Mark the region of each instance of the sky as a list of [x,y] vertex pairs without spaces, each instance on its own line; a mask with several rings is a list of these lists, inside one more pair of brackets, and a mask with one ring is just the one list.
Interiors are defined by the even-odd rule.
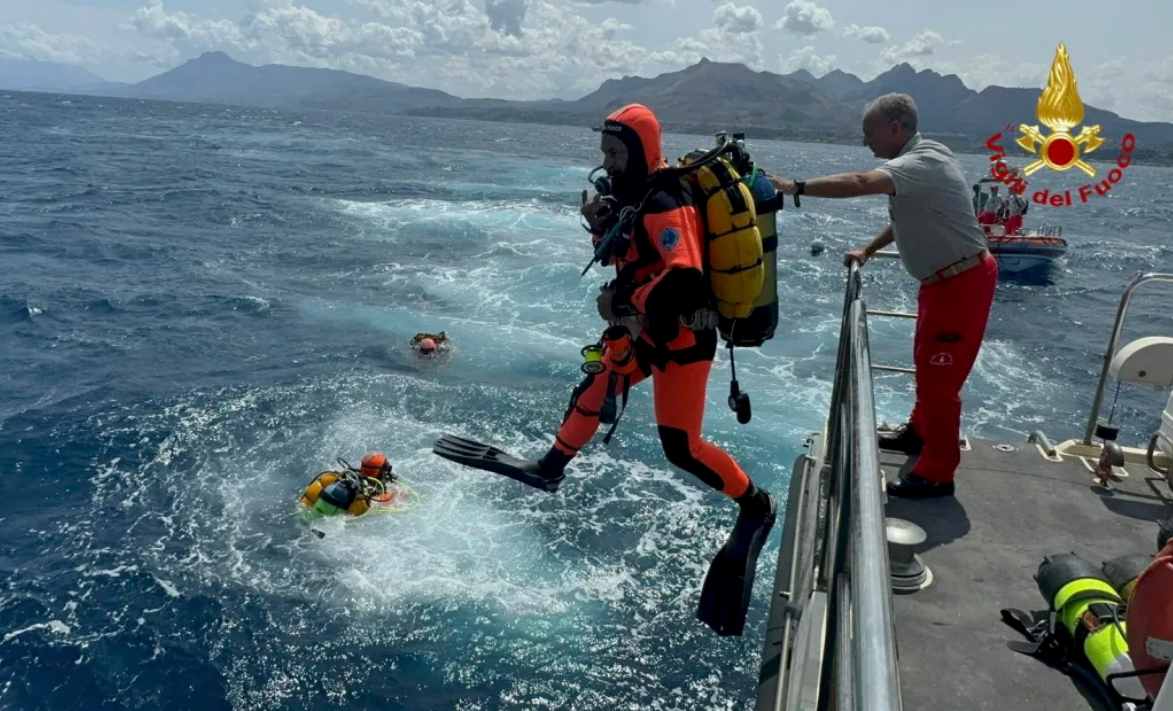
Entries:
[[1069,0],[1062,4],[1037,2],[913,0],[0,0],[0,56],[24,57],[78,65],[112,81],[139,81],[208,51],[219,50],[250,64],[277,63],[342,69],[464,96],[518,99],[579,98],[607,79],[631,75],[650,76],[683,68],[702,59],[743,63],[755,70],[787,73],[803,67],[818,76],[837,68],[867,80],[901,62],[957,76],[976,91],[990,84],[1042,88],[1059,42],[1065,42],[1084,102],[1134,119],[1173,121],[1173,50],[1167,36],[1173,25],[1173,1],[1133,0],[1113,6],[1087,0]]

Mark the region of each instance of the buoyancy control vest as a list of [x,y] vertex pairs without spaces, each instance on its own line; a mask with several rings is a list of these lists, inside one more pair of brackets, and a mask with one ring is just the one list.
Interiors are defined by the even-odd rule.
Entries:
[[[341,483],[346,475],[342,472],[328,471],[320,474],[308,485],[300,499],[301,504],[307,509],[313,511],[316,504],[328,487]],[[366,513],[370,507],[370,496],[356,485],[351,487],[353,491],[349,501],[329,501],[332,505],[354,516],[360,516]]]

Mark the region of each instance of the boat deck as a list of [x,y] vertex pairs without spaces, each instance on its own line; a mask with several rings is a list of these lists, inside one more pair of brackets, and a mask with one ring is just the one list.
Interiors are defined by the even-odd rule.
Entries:
[[[916,551],[933,572],[930,586],[911,595],[893,595],[903,708],[909,709],[1026,711],[1040,709],[1068,710],[1094,708],[1069,676],[1007,648],[1006,642],[1024,639],[1001,621],[1000,609],[1017,608],[1029,613],[1047,609],[1033,577],[1045,555],[1073,551],[1095,564],[1120,555],[1156,552],[1158,520],[1173,515],[1173,497],[1162,477],[1142,465],[1128,464],[1128,477],[1110,492],[1092,484],[1093,475],[1078,457],[1050,462],[1033,443],[1014,444],[1013,451],[1002,451],[989,442],[971,439],[958,471],[956,496],[915,502],[889,497],[885,514],[921,525],[929,537]],[[910,464],[903,454],[881,451],[881,465],[888,480]]]

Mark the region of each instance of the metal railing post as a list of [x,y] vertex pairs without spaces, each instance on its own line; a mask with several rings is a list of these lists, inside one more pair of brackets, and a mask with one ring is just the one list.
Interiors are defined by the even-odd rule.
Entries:
[[1111,338],[1104,355],[1101,371],[1083,440],[1084,445],[1091,446],[1099,412],[1101,408],[1104,394],[1104,389],[1112,361],[1117,349],[1122,331],[1123,321],[1134,291],[1142,284],[1149,281],[1162,281],[1173,282],[1173,274],[1148,273],[1137,277],[1129,284],[1120,300]]

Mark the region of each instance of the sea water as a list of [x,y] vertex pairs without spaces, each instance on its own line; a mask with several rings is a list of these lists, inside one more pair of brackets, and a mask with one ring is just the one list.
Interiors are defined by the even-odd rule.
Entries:
[[[667,464],[656,436],[649,385],[636,390],[612,444],[587,446],[556,496],[441,460],[429,448],[444,431],[492,442],[525,457],[545,452],[581,374],[579,349],[601,333],[593,298],[607,270],[578,275],[592,254],[576,213],[587,172],[601,161],[590,129],[321,113],[0,92],[0,541],[0,705],[5,708],[394,709],[746,709],[752,705],[779,536],[764,551],[745,637],[720,639],[694,618],[700,583],[736,515],[730,501]],[[1001,281],[984,348],[963,396],[969,434],[1019,443],[1041,426],[1054,442],[1081,435],[1118,298],[1138,272],[1171,269],[1172,171],[1134,165],[1109,196],[1063,210],[1033,206],[1025,223],[1061,223],[1071,251],[1044,277]],[[887,223],[885,199],[807,199],[778,216],[780,324],[772,342],[737,354],[738,379],[753,401],[753,420],[741,426],[727,406],[728,357],[720,352],[710,383],[704,431],[781,500],[806,434],[822,427],[828,406],[844,288],[843,250],[865,243]],[[423,497],[411,514],[322,522],[318,538],[299,516],[297,497],[315,474],[378,448]],[[749,141],[759,166],[795,179],[871,167],[879,162],[863,147]],[[863,269],[869,308],[915,310],[915,285],[894,261],[877,259]],[[1125,443],[1140,444],[1158,426],[1162,395],[1126,386],[1114,413]],[[911,365],[911,321],[875,318],[870,335],[876,363]],[[1138,294],[1124,337],[1169,333],[1158,287]],[[900,423],[913,401],[907,375],[875,374],[879,416]],[[414,332],[441,330],[455,341],[451,358],[424,361],[407,346]],[[712,144],[710,137],[668,135],[669,157]],[[985,156],[961,157],[974,180],[988,168]],[[821,257],[809,255],[815,238],[828,245]]]

